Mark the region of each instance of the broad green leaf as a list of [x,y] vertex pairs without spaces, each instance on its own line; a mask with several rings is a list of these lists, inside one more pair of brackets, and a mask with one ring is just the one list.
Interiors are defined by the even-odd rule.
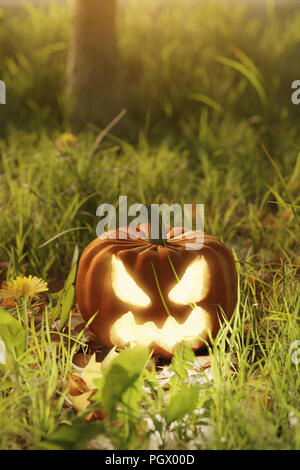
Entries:
[[181,342],[177,347],[174,353],[170,367],[170,370],[172,370],[180,375],[187,376],[186,369],[192,369],[195,358],[195,354],[189,345],[185,342]]
[[194,410],[197,404],[199,392],[199,387],[194,386],[182,389],[173,397],[163,413],[164,418],[165,418],[168,425],[174,421],[179,420],[189,413]]
[[103,393],[104,377],[100,377],[102,378],[94,379],[94,384],[97,389],[97,390],[90,398],[91,401],[102,403],[103,399]]
[[175,396],[180,388],[182,388],[183,384],[183,380],[188,377],[188,370],[193,368],[193,365],[195,358],[194,352],[188,344],[183,342],[178,345],[175,351],[169,370],[175,373],[170,379],[169,383],[170,387],[170,397]]
[[149,352],[148,348],[140,347],[135,347],[121,352],[111,363],[106,371],[102,388],[103,407],[105,411],[112,412],[116,404],[121,402],[131,408],[134,407],[139,400],[142,392],[142,390],[139,391],[139,386],[138,382],[146,365],[149,358]]
[[3,307],[0,307],[0,326],[7,325],[12,323],[14,319]]
[[25,349],[25,340],[26,336],[25,331],[18,321],[2,308],[0,306],[0,336],[6,347],[8,352],[14,352],[17,357],[24,353]]
[[39,444],[39,449],[58,450],[81,450],[86,448],[87,444],[91,439],[104,432],[104,425],[96,423],[78,423],[80,424],[67,425],[63,425],[46,441]]
[[103,387],[102,393],[103,401],[103,407],[105,411],[111,413],[113,408],[115,404],[121,401],[123,393],[139,378],[139,374],[134,374],[130,376],[127,370],[123,367],[119,365],[115,364],[110,368],[110,370],[106,378]]
[[110,364],[106,370],[106,375],[109,371],[113,365],[118,365],[126,369],[131,376],[136,374],[140,374],[143,370],[150,356],[148,347],[137,346],[132,348],[127,349],[119,353],[117,357],[112,360]]

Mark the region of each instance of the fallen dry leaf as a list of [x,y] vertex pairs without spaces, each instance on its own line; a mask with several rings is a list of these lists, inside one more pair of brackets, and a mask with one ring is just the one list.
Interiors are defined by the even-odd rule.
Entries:
[[96,354],[93,354],[89,362],[85,368],[83,370],[80,375],[90,389],[91,390],[95,389],[96,388],[94,384],[94,379],[101,378],[102,376],[102,370],[101,363],[97,362],[96,361]]
[[194,362],[194,367],[196,371],[201,369],[205,369],[211,367],[211,357],[208,355],[205,355],[201,356],[196,356]]
[[93,391],[89,391],[78,395],[68,395],[69,400],[71,401],[72,405],[78,413],[83,412],[87,410],[91,403],[90,403],[89,399],[93,393]]
[[2,301],[0,303],[1,306],[9,307],[11,308],[15,308],[16,306],[16,301],[12,298],[4,298],[6,299],[2,299]]
[[88,414],[83,420],[84,421],[100,420],[106,419],[104,418],[108,415],[105,413],[100,409],[99,410],[95,410]]
[[90,358],[93,356],[90,354],[78,353],[74,355],[73,360],[73,366],[77,368],[82,369],[86,367],[90,360]]
[[73,396],[77,396],[89,391],[91,391],[86,383],[81,377],[76,374],[68,374],[68,393]]
[[[65,390],[66,395],[69,402],[78,413],[86,411],[91,404],[90,398],[95,392],[97,390],[93,380],[101,378],[105,369],[118,354],[116,351],[116,346],[109,351],[109,352],[102,362],[97,362],[95,353],[88,356],[88,362],[86,363],[87,356],[80,355],[80,360],[78,360],[73,365],[78,372],[68,374],[67,379],[67,383]],[[101,410],[94,410],[84,420],[99,419],[103,419],[104,415]],[[80,365],[85,364],[83,368],[78,366],[78,362]]]
[[102,371],[104,371],[108,366],[113,359],[118,356],[118,353],[116,351],[116,346],[112,348],[104,359],[101,364]]

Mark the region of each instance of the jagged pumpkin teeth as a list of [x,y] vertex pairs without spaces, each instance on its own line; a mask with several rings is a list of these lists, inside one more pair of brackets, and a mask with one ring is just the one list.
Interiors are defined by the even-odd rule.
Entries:
[[159,345],[167,343],[171,345],[176,344],[181,341],[185,341],[194,343],[198,336],[198,344],[200,344],[200,336],[205,333],[206,324],[205,319],[205,313],[200,307],[196,307],[190,314],[186,321],[181,325],[171,316],[167,318],[162,328],[158,328],[153,322],[148,322],[141,325],[136,324],[132,312],[128,312],[121,316],[121,318],[115,322],[111,329],[111,340],[118,343],[122,342],[124,347],[127,344],[151,344],[154,338]]
[[165,347],[167,351],[171,352],[173,346],[183,340],[189,343],[192,347],[201,343],[201,337],[205,332],[206,326],[205,317],[205,313],[200,307],[196,307],[190,314],[185,323],[180,325],[173,317],[169,316],[164,324],[162,328],[158,328],[153,322],[148,322],[141,325],[136,324],[132,312],[128,312],[115,322],[111,329],[111,341],[119,344],[122,343],[123,347],[127,345],[139,344],[143,344],[148,346],[153,343],[154,339],[161,347]]
[[157,328],[153,322],[148,322],[143,325],[137,325],[134,320],[132,312],[127,312],[118,320],[114,324],[111,329],[111,341],[115,343],[120,345],[122,343],[123,347],[129,344],[143,344],[147,345],[151,343],[157,332]]

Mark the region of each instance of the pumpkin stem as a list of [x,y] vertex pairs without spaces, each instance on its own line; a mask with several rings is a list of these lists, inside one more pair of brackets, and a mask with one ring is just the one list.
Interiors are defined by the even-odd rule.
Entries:
[[154,205],[147,207],[150,212],[149,235],[149,241],[151,244],[164,245],[166,244],[166,231],[161,212],[158,211]]

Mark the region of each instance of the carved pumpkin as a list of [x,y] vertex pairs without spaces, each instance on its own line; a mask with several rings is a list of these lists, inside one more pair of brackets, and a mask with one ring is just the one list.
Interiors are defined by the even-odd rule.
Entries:
[[[235,307],[237,298],[237,277],[233,257],[227,247],[214,237],[204,234],[204,242],[202,248],[186,251],[185,244],[192,241],[190,237],[198,234],[194,231],[182,235],[183,229],[179,228],[171,229],[163,246],[149,241],[147,234],[148,226],[141,226],[138,236],[130,233],[130,229],[124,227],[117,230],[115,238],[111,240],[111,232],[107,232],[92,242],[84,251],[80,260],[76,282],[77,302],[83,318],[87,321],[98,312],[90,326],[95,334],[108,346],[116,345],[121,348],[132,345],[146,345],[165,356],[172,355],[177,344],[184,340],[195,350],[200,348],[209,337],[208,329],[214,338],[217,333],[224,314],[230,319]],[[125,232],[129,238],[121,240],[119,234]]]

